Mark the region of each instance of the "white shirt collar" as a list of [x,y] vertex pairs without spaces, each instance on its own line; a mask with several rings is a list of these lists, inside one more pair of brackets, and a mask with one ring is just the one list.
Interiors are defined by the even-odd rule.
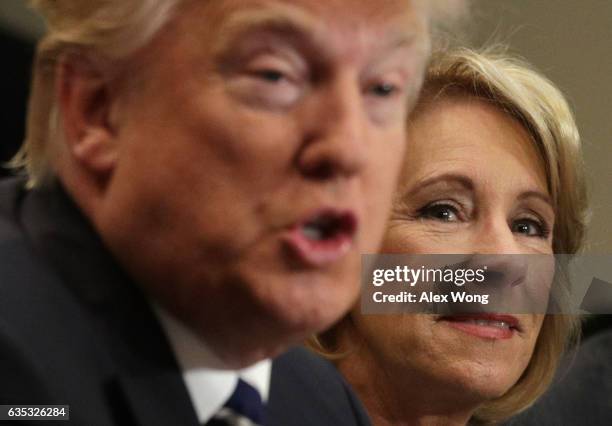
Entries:
[[268,399],[271,369],[271,363],[269,359],[261,361],[247,368],[239,370],[233,370],[226,368],[222,361],[211,352],[204,342],[185,326],[156,304],[152,306],[166,333],[182,372],[183,378],[200,423],[206,423],[223,405],[233,393],[239,377],[258,390],[264,402]]

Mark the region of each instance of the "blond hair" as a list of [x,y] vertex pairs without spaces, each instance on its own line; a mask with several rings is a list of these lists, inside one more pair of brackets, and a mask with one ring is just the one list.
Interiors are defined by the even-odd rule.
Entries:
[[[583,244],[588,216],[588,205],[580,138],[572,112],[562,93],[548,80],[523,61],[509,56],[504,48],[494,47],[479,52],[464,48],[439,52],[433,56],[428,72],[421,103],[417,109],[416,114],[428,103],[445,96],[471,96],[488,101],[519,121],[530,135],[542,158],[546,172],[548,188],[552,197],[556,218],[553,233],[553,253],[558,254],[576,254]],[[556,315],[548,314],[545,318],[530,361],[522,376],[513,387],[500,398],[483,404],[474,414],[474,420],[484,423],[501,421],[529,407],[550,385],[562,354],[579,336],[579,318],[571,315]]]
[[[169,22],[180,4],[195,0],[30,0],[31,5],[46,20],[47,32],[38,44],[34,65],[26,128],[26,138],[19,152],[9,164],[16,169],[24,169],[29,178],[28,187],[36,186],[52,174],[51,157],[63,137],[58,128],[60,112],[55,95],[55,86],[57,63],[64,55],[73,54],[85,57],[97,64],[103,63],[108,69],[117,71],[122,62],[139,49],[147,45],[158,32]],[[465,0],[453,0],[451,9],[442,7],[448,1],[411,0],[416,9],[429,23],[433,29],[455,27],[467,13],[469,1]]]
[[109,68],[117,67],[122,60],[147,44],[160,29],[167,23],[177,5],[186,0],[31,0],[31,6],[42,15],[46,22],[47,30],[46,35],[38,42],[33,71],[33,76],[26,127],[26,138],[20,150],[10,163],[13,168],[24,168],[29,178],[28,186],[36,186],[51,174],[50,159],[55,145],[62,134],[58,131],[59,109],[55,94],[55,85],[57,64],[63,55],[70,54],[88,56],[93,60],[105,63]]

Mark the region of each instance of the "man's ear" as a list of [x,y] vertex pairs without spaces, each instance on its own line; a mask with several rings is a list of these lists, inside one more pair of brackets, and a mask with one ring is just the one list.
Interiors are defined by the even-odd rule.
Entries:
[[58,74],[56,91],[61,110],[61,125],[65,138],[65,143],[68,154],[84,173],[89,174],[97,180],[106,180],[112,172],[116,163],[118,151],[116,138],[117,130],[112,113],[116,100],[111,89],[111,80],[101,69],[97,69],[93,64],[82,58],[68,56],[62,59],[58,65]]

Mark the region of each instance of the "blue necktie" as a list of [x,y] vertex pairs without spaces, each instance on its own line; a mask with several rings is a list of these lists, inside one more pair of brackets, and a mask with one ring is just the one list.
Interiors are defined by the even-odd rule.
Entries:
[[265,407],[258,391],[246,382],[239,378],[235,389],[232,395],[224,405],[206,424],[206,426],[255,426],[264,425],[264,415]]

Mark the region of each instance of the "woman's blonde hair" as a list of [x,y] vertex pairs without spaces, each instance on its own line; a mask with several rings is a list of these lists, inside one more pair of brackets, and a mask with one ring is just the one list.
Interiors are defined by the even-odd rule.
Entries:
[[[576,254],[583,244],[588,213],[588,207],[580,138],[570,107],[561,92],[548,80],[523,61],[512,57],[501,47],[492,47],[481,51],[464,48],[455,48],[434,53],[428,69],[422,93],[412,118],[421,113],[438,100],[447,97],[471,97],[485,100],[519,121],[528,132],[543,161],[556,215],[553,233],[553,253],[558,254]],[[494,423],[499,422],[529,407],[550,385],[562,355],[579,337],[580,319],[573,315],[548,314],[545,318],[528,366],[518,381],[501,397],[481,405],[472,418],[473,423]],[[338,334],[333,329],[318,338],[312,339],[309,343],[315,350],[332,359],[341,357],[333,347],[335,338]],[[350,318],[345,318],[337,327],[350,326]]]

